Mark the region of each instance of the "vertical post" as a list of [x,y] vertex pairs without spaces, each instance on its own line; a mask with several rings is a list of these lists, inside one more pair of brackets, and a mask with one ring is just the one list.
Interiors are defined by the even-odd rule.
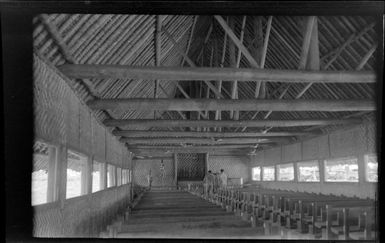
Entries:
[[59,178],[59,186],[60,184],[59,191],[59,196],[58,198],[60,202],[60,207],[62,208],[64,207],[64,203],[66,199],[66,192],[67,168],[67,148],[64,146],[60,146],[58,150],[59,154],[59,162],[58,160],[59,166],[59,174],[58,172]]
[[54,146],[50,146],[48,149],[49,156],[48,165],[48,181],[47,198],[47,202],[52,202],[58,199],[58,178],[59,173],[58,168],[58,154],[57,150]]
[[134,189],[134,172],[133,174],[134,164],[133,166],[134,161],[132,159],[132,154],[133,153],[129,152],[130,168],[129,174],[130,188],[130,201],[134,200],[133,199]]
[[89,178],[88,174],[89,168],[89,159],[87,156],[87,160],[85,164],[83,166],[82,164],[81,173],[81,195],[83,195],[87,194],[88,182],[88,178]]
[[93,167],[93,158],[95,157],[91,156],[90,156],[87,161],[87,188],[86,193],[89,194],[87,193],[92,193],[92,181],[93,177],[92,179]]
[[177,181],[178,171],[177,154],[175,153],[174,153],[174,185],[176,186],[178,185]]
[[107,163],[105,162],[100,164],[100,189],[102,190],[107,188]]

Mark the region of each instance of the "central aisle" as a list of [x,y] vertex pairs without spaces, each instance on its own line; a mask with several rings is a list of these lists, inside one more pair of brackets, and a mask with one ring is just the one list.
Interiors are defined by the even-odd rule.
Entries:
[[250,222],[244,221],[240,218],[216,205],[202,199],[187,192],[181,191],[151,191],[145,193],[137,206],[133,209],[132,213],[128,219],[122,226],[117,235],[118,238],[215,238],[266,238],[260,228],[251,228]]

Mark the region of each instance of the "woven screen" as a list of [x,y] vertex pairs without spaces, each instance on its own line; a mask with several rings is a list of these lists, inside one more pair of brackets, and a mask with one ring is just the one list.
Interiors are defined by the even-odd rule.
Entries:
[[204,178],[206,169],[205,154],[201,153],[178,153],[177,156],[177,167],[178,171],[177,173],[178,181],[183,180],[201,180]]
[[[75,94],[64,79],[58,74],[56,70],[48,65],[39,56],[34,55],[34,100],[35,134],[37,138],[49,141],[54,141],[55,143],[67,146],[90,157],[94,155],[97,160],[101,162],[107,162],[117,165],[122,166],[122,149],[127,150],[118,140],[101,125],[97,121],[91,112],[81,100]],[[127,158],[123,166],[129,167]]]

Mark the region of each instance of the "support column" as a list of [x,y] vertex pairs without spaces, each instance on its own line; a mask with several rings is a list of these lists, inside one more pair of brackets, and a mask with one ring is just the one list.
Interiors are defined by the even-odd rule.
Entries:
[[106,164],[105,162],[100,164],[100,190],[106,189],[107,187],[107,162]]
[[58,198],[60,202],[60,206],[61,210],[64,206],[64,203],[66,199],[66,193],[67,167],[67,148],[64,146],[60,146],[58,149],[58,158],[59,158],[58,162],[59,174],[58,172],[59,178],[58,176],[59,182],[59,193]]
[[209,166],[208,165],[209,158],[209,154],[208,151],[205,155],[205,168],[206,166],[205,171],[205,175],[208,170]]
[[178,167],[177,159],[177,155],[178,154],[174,153],[174,184],[176,187],[178,183],[177,183]]
[[50,146],[48,150],[49,150],[48,171],[48,183],[47,198],[47,202],[52,202],[58,199],[59,191],[59,185],[58,183],[60,178],[59,177],[59,168],[58,163],[60,154],[57,148],[53,146]]
[[133,165],[134,161],[132,159],[132,154],[133,153],[129,152],[130,168],[129,174],[130,188],[130,201],[134,200],[133,199],[134,191],[134,163]]

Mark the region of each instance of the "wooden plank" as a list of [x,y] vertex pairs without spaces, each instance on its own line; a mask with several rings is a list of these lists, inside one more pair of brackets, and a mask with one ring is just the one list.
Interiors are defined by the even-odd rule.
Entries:
[[111,133],[116,136],[131,137],[200,137],[198,138],[207,137],[219,138],[242,137],[256,137],[254,138],[263,137],[281,137],[300,136],[315,135],[315,133],[299,132],[273,132],[269,133],[251,132],[199,132],[191,131],[187,132],[183,131],[184,132],[166,131],[152,131],[144,130],[146,131],[130,130],[115,130]]
[[361,119],[350,118],[352,119],[336,119],[300,120],[240,120],[236,121],[232,120],[221,120],[217,121],[213,120],[165,120],[141,119],[108,119],[104,121],[104,125],[109,126],[115,126],[122,127],[126,126],[135,127],[192,127],[203,126],[238,127],[264,127],[266,126],[283,127],[310,126],[323,125],[350,124],[357,124],[361,122]]
[[138,98],[126,99],[122,98],[120,99],[97,99],[87,102],[87,105],[92,109],[102,109],[102,110],[119,108],[127,110],[146,110],[150,111],[157,110],[191,111],[218,110],[235,110],[250,111],[261,110],[284,111],[326,111],[330,112],[343,111],[372,111],[376,110],[376,105],[374,100],[367,99],[331,100],[273,100],[275,99],[265,100],[248,99],[238,100],[212,99],[179,99],[161,98],[157,99],[143,98]]
[[155,79],[179,81],[202,80],[206,81],[215,80],[230,81],[234,80],[241,81],[264,81],[275,82],[298,83],[307,83],[311,82],[322,83],[372,83],[376,82],[376,74],[372,71],[327,71],[323,70],[319,71],[305,70],[289,70],[267,69],[243,68],[233,68],[229,67],[225,68],[213,67],[164,67],[142,66],[114,65],[75,64],[63,64],[57,68],[64,74],[71,78],[99,78],[104,79],[111,78],[157,80]]

